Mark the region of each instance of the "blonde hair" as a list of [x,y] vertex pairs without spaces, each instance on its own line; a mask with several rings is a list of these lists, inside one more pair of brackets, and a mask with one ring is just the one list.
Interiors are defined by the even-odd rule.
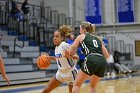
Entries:
[[60,25],[58,32],[60,32],[62,38],[63,36],[64,38],[65,39],[69,33],[73,31],[72,27],[69,25],[62,25],[61,27]]
[[96,33],[95,32],[95,25],[90,23],[91,22],[82,22],[81,28],[86,30],[88,32],[92,34]]
[[103,37],[98,36],[94,36],[96,37],[100,40],[103,45],[105,45],[103,41]]

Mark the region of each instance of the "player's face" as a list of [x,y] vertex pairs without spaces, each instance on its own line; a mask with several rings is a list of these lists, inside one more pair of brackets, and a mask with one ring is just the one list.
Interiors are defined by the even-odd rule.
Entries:
[[74,35],[70,35],[70,39],[73,40],[75,39],[75,36]]
[[80,34],[84,34],[84,30],[80,25]]
[[60,32],[56,31],[54,34],[53,41],[54,45],[59,46],[62,41],[62,38]]

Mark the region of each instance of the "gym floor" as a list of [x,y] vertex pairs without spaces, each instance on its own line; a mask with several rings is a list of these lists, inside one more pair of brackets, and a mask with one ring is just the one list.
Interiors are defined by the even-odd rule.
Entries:
[[[138,73],[129,74],[125,75],[121,75],[114,77],[104,77],[97,86],[96,91],[97,89],[97,93],[140,93],[140,73],[136,72]],[[0,93],[41,93],[41,92],[45,86],[46,84],[47,86],[47,82],[43,82],[41,83],[26,84],[22,85],[17,85],[6,87],[8,86],[2,87],[0,89]],[[51,93],[68,93],[68,88],[65,83],[64,85],[61,86],[52,91]],[[87,80],[82,86],[81,91],[80,89],[80,93],[89,93],[89,86],[88,84],[89,80]]]

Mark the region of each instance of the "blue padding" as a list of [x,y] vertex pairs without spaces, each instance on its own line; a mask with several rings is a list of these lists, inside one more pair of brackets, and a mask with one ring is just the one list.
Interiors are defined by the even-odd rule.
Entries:
[[40,51],[46,51],[47,50],[47,46],[43,45],[40,46]]
[[18,40],[25,41],[29,40],[27,39],[29,38],[25,35],[20,35],[18,38]]
[[8,35],[11,35],[16,36],[17,34],[17,32],[15,31],[10,30],[12,31],[8,31]]
[[108,46],[109,43],[107,39],[103,38],[102,41],[103,41],[105,46]]
[[1,30],[6,31],[8,30],[8,27],[7,26],[3,26],[2,25]]
[[36,41],[29,41],[29,46],[37,46],[38,45]]
[[51,56],[55,56],[54,50],[51,50],[50,53]]

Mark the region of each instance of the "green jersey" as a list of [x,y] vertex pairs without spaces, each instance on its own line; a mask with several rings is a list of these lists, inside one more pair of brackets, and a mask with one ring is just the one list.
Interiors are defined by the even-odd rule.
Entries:
[[80,67],[83,72],[91,76],[92,75],[94,74],[95,75],[99,77],[103,77],[106,70],[107,64],[106,60],[103,55],[102,52],[102,42],[97,36],[89,34],[89,33],[84,34],[86,35],[85,38],[81,43],[82,52],[86,55],[84,62],[80,63]]
[[102,54],[102,43],[98,37],[94,35],[92,35],[88,33],[84,34],[86,35],[84,40],[82,41],[80,45],[81,45],[82,51],[86,56],[91,53],[95,53]]

